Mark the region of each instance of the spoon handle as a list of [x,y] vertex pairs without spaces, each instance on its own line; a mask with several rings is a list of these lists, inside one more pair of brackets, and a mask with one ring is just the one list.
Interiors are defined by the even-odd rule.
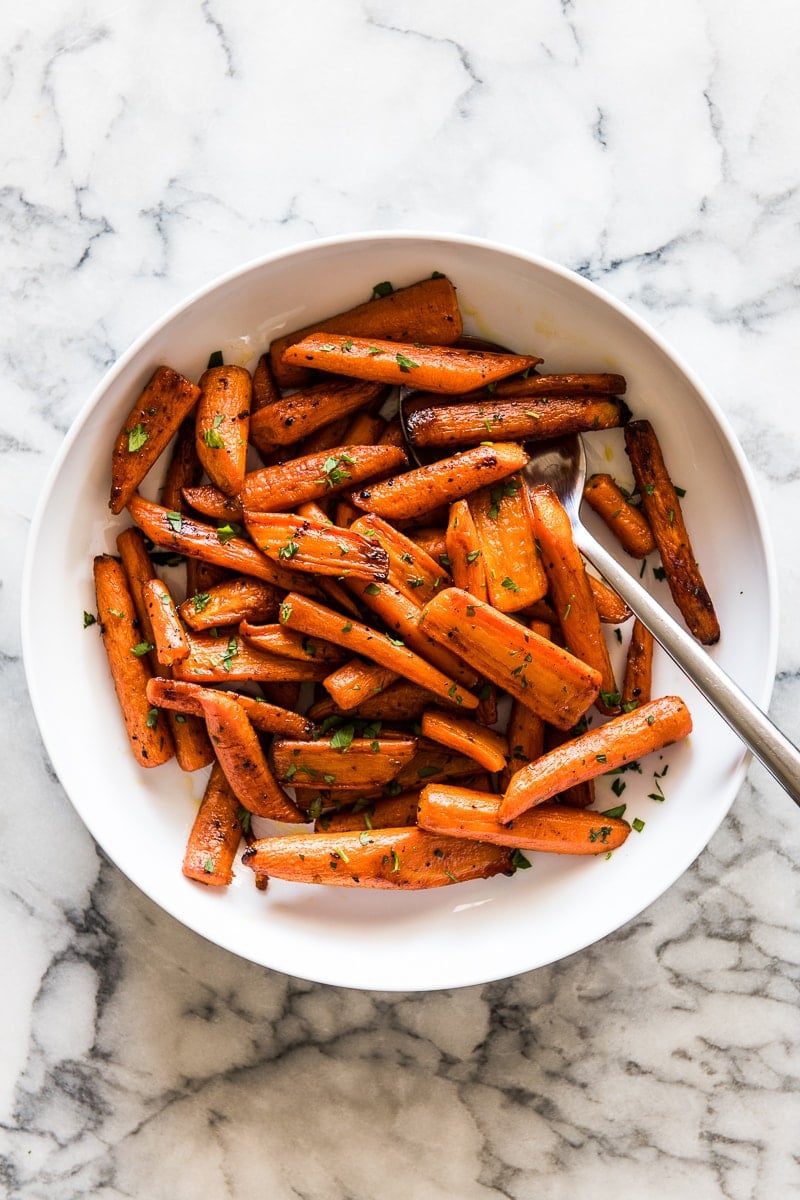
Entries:
[[651,632],[654,637],[753,753],[778,781],[796,803],[800,806],[800,752],[709,655],[583,527],[574,525],[575,542],[583,554]]

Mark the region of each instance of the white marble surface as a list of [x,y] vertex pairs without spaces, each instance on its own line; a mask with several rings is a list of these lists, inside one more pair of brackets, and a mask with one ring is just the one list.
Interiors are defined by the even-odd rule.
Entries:
[[795,392],[800,366],[800,151],[800,12],[784,0],[675,0],[668,5],[558,0],[403,1],[35,0],[0,14],[2,275],[0,442],[4,545],[0,591],[3,712],[0,1046],[0,1193],[12,1200],[270,1196],[330,1200],[654,1196],[662,1200],[800,1196],[799,814],[761,769],[753,767],[726,823],[691,870],[641,917],[596,947],[523,978],[447,994],[394,995],[342,992],[273,975],[209,946],[162,914],[105,861],[79,822],[45,759],[25,690],[17,621],[21,559],[36,496],[67,427],[105,370],[147,324],[190,290],[243,259],[317,236],[368,228],[440,229],[486,236],[543,254],[584,272],[647,318],[686,356],[727,412],[754,468],[777,547],[783,617],[773,715],[794,739],[800,738],[800,523],[800,419]]

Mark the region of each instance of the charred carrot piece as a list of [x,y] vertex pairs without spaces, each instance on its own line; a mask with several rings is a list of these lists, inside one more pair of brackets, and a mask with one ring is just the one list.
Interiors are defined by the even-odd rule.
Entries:
[[295,834],[257,841],[242,856],[244,864],[271,877],[295,882],[402,890],[419,890],[503,874],[514,874],[510,849],[423,832],[415,828],[372,830],[364,838],[357,832]]
[[[376,720],[388,722],[416,721],[428,707],[435,702],[435,697],[427,690],[405,680],[396,680],[381,691],[366,698],[361,698],[356,706],[351,709],[351,715],[370,720]],[[308,711],[309,719],[320,721],[331,715],[341,715],[345,710],[339,708],[330,696],[316,702]]]
[[417,519],[434,510],[466,496],[484,486],[494,485],[518,471],[528,462],[528,456],[521,446],[514,443],[496,443],[474,448],[352,492],[351,499],[356,506],[390,520],[404,520]]
[[178,430],[160,493],[160,504],[169,511],[180,511],[183,506],[182,489],[194,487],[198,485],[202,476],[202,466],[197,455],[195,433],[195,422],[190,416],[182,422]]
[[219,764],[215,763],[213,767],[187,843],[182,869],[184,876],[210,886],[227,886],[232,882],[234,874],[232,866],[242,835],[239,801],[231,789]]
[[451,588],[437,595],[423,610],[423,624],[433,636],[469,662],[489,680],[519,699],[546,720],[563,728],[572,728],[599,695],[600,673],[570,653],[526,628],[512,617],[503,614],[459,589]]
[[305,817],[282,789],[272,773],[255,732],[245,712],[237,702],[224,694],[204,689],[200,701],[217,758],[231,789],[244,808],[255,815],[289,823],[304,823]]
[[407,426],[410,442],[419,447],[449,447],[475,445],[488,439],[517,440],[542,440],[563,435],[619,427],[629,416],[628,408],[620,401],[599,396],[550,398],[524,397],[502,399],[481,396],[460,402],[442,403],[436,397],[423,393],[408,406]]
[[200,592],[190,596],[179,607],[179,613],[183,622],[196,632],[204,630],[239,624],[243,621],[265,623],[277,618],[282,592],[263,582],[244,576],[239,576],[221,583],[205,592]]
[[672,597],[690,631],[697,640],[706,645],[715,644],[720,638],[719,624],[712,602],[696,560],[684,519],[679,497],[665,465],[661,448],[650,422],[641,419],[626,426],[625,443],[643,508],[660,553]]
[[650,701],[652,684],[652,665],[654,645],[653,636],[637,617],[634,621],[626,657],[626,667],[621,699],[623,711],[640,706]]
[[[234,692],[222,692],[218,689],[209,694],[214,695],[224,694],[235,700],[245,712],[253,726],[261,732],[278,734],[289,737],[304,738],[311,732],[312,722],[299,714],[269,703],[263,699]],[[147,694],[150,705],[202,718],[203,710],[200,701],[201,694],[210,691],[199,684],[155,676],[147,684]]]
[[424,604],[442,587],[450,583],[447,571],[423,548],[413,540],[381,518],[373,514],[366,514],[358,517],[351,527],[351,531],[379,544],[388,556],[388,580],[411,600],[420,605]]
[[467,500],[457,500],[451,506],[445,538],[446,552],[455,586],[484,601],[488,600],[488,589],[482,551],[474,519]]
[[249,575],[283,590],[303,590],[306,586],[301,577],[281,569],[250,543],[235,535],[231,527],[216,529],[177,512],[171,512],[137,495],[131,499],[128,506],[131,517],[149,538],[157,545],[181,554],[197,557],[218,566],[225,567],[239,574]]
[[421,827],[433,832],[531,851],[580,855],[604,854],[621,846],[630,832],[630,826],[623,820],[593,812],[544,803],[529,811],[520,814],[511,825],[501,824],[498,819],[500,799],[497,795],[444,784],[433,784],[422,789],[419,802],[418,820]]
[[588,479],[584,489],[584,497],[589,505],[601,518],[616,537],[624,550],[634,558],[641,559],[653,552],[656,547],[652,531],[641,509],[630,502],[630,498],[622,491],[611,476],[605,473],[595,473]]
[[188,657],[190,649],[187,637],[170,592],[161,580],[154,578],[147,581],[144,587],[144,600],[147,608],[158,660],[161,665],[170,667]]
[[338,334],[316,333],[287,348],[282,361],[291,365],[306,367],[390,385],[404,385],[444,394],[466,393],[531,368],[542,360],[534,356],[397,342]]
[[181,509],[187,506],[202,515],[221,522],[241,522],[243,518],[243,509],[238,496],[228,496],[215,486],[207,484],[183,489]]
[[623,375],[611,373],[537,374],[531,373],[528,377],[510,380],[499,383],[495,395],[558,396],[597,395],[622,396],[626,391],[626,380]]
[[579,783],[636,760],[688,736],[692,727],[692,719],[685,704],[679,697],[667,696],[652,701],[635,710],[616,717],[601,727],[589,730],[519,770],[513,777],[500,805],[498,819],[506,825],[528,809]]
[[521,477],[513,476],[492,487],[482,488],[470,496],[468,503],[475,527],[490,603],[501,612],[518,612],[543,598],[548,590],[548,582],[537,547],[527,489]]
[[309,741],[274,739],[272,747],[272,764],[278,780],[299,789],[317,788],[323,786],[334,791],[349,791],[372,787],[381,787],[392,780],[413,757],[416,747],[416,738],[378,739],[351,738],[347,744],[340,734],[332,737]]
[[381,292],[378,297],[349,310],[326,318],[273,341],[270,347],[270,360],[275,378],[284,387],[302,386],[311,372],[289,366],[282,359],[288,346],[314,332],[345,333],[402,342],[419,342],[427,344],[449,345],[458,340],[462,332],[462,321],[454,287],[446,278],[431,278],[400,289]]
[[386,551],[378,544],[352,531],[339,528],[330,524],[282,513],[246,512],[245,522],[248,533],[261,551],[273,560],[291,562],[292,569],[319,574],[369,580],[384,579],[388,576],[389,560]]
[[339,710],[346,712],[357,709],[361,711],[364,703],[381,694],[398,680],[397,674],[385,666],[358,658],[353,658],[329,674],[323,681],[324,687]]
[[111,556],[101,555],[94,559],[94,578],[100,630],[121,712],[132,751],[140,764],[146,767],[157,766],[173,757],[174,753],[172,738],[164,720],[156,710],[152,709],[147,699],[146,689],[151,673],[145,657],[152,644],[143,641],[137,622],[133,599],[121,564]]
[[207,369],[200,379],[201,394],[196,408],[197,454],[212,483],[228,496],[236,496],[241,490],[244,479],[252,392],[251,376],[245,368],[233,365],[224,365]]
[[312,662],[319,664],[341,663],[346,656],[340,646],[320,638],[312,638],[288,629],[281,623],[257,625],[246,621],[239,626],[239,631],[251,646],[268,653],[302,662]]
[[392,639],[362,623],[348,619],[344,623],[340,614],[298,594],[294,593],[287,596],[281,608],[281,621],[291,629],[295,629],[314,637],[322,637],[407,678],[453,704],[460,704],[467,708],[476,708],[478,701],[471,693],[459,687],[457,683],[404,646],[396,645]]
[[370,802],[357,802],[353,807],[336,812],[321,815],[315,822],[315,830],[332,834],[347,831],[361,831],[382,828],[399,828],[417,825],[417,809],[420,792],[418,788],[397,795],[380,798]]
[[599,619],[602,623],[621,624],[628,620],[632,614],[630,609],[620,596],[602,580],[587,573],[587,577]]
[[307,501],[319,501],[334,493],[359,484],[371,478],[388,475],[406,464],[406,457],[402,448],[390,446],[365,446],[345,445],[320,453],[296,458],[291,461],[247,473],[242,492],[242,502],[245,509],[251,512],[278,512],[290,510]]
[[598,706],[605,712],[619,711],[619,692],[590,585],[580,553],[574,543],[569,517],[552,489],[547,485],[540,485],[530,490],[534,532],[540,549],[553,603],[565,642],[573,654],[600,672],[601,684]]
[[190,652],[188,657],[172,667],[175,679],[198,683],[260,681],[271,683],[321,680],[329,670],[329,665],[315,663],[310,659],[306,662],[296,661],[257,649],[236,633],[228,631],[218,637],[208,634],[197,634],[187,630]]
[[473,759],[490,772],[500,771],[507,765],[508,745],[505,737],[475,722],[441,710],[426,711],[422,718],[421,727],[423,735]]
[[109,505],[113,514],[122,512],[146,475],[197,401],[200,392],[198,387],[168,367],[159,366],[126,418],[116,439],[112,454],[112,481]]
[[251,436],[255,444],[288,445],[295,443],[333,421],[342,418],[379,399],[385,390],[384,385],[377,383],[333,380],[321,383],[294,392],[260,409],[251,419]]

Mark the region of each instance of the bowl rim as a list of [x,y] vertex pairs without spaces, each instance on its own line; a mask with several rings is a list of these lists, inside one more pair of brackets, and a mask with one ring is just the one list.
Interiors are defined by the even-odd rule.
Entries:
[[[26,543],[21,581],[20,618],[22,652],[26,681],[39,733],[49,758],[54,761],[46,732],[39,723],[40,695],[33,667],[33,632],[30,616],[36,546],[52,492],[63,464],[82,431],[114,381],[157,334],[197,302],[234,281],[286,259],[300,258],[326,249],[371,243],[400,242],[444,243],[496,253],[550,273],[588,293],[621,316],[671,360],[706,405],[744,482],[764,557],[768,636],[763,687],[753,698],[766,711],[774,687],[779,637],[778,581],[775,550],[756,478],[727,416],[680,353],[642,317],[595,282],[553,260],[506,243],[480,237],[433,230],[388,230],[346,233],[300,242],[244,261],[196,288],[144,329],[104,374],[75,416],[47,472],[36,501]],[[752,755],[743,749],[743,755],[731,778],[731,802],[720,817],[719,828],[741,788]],[[489,981],[477,978],[457,982],[394,988],[380,985],[379,990],[412,991],[469,986]],[[212,944],[222,945],[157,900],[153,903]],[[635,919],[683,874],[694,858],[684,865],[679,874],[628,920]],[[585,945],[567,953],[576,953],[598,942],[615,930],[610,929]],[[331,979],[318,981],[341,987],[359,987]],[[95,836],[80,811],[73,805],[91,836]],[[250,961],[247,956],[228,946],[222,948]],[[146,887],[133,883],[151,899]],[[522,972],[539,969],[533,965]]]

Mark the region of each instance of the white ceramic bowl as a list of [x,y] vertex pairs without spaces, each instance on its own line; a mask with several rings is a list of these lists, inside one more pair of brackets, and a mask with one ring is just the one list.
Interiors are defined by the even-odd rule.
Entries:
[[[273,337],[364,300],[377,280],[403,285],[441,270],[456,283],[468,331],[543,357],[549,371],[612,370],[627,375],[632,412],[654,421],[675,481],[686,489],[685,511],[698,556],[724,630],[714,656],[757,701],[766,704],[774,674],[777,624],[773,562],[750,471],[720,411],[676,355],[643,322],[592,284],[554,264],[493,244],[450,236],[392,233],[340,237],[298,247],[243,266],[190,298],[150,329],[112,369],[74,424],[49,475],[32,527],[23,592],[23,644],[30,691],[48,753],[69,797],[94,837],[127,876],[161,907],[204,937],[252,961],[303,978],[359,988],[415,990],[462,986],[514,975],[562,958],[598,940],[638,914],[677,879],[704,847],[727,812],[743,778],[747,758],[740,743],[660,651],[656,657],[654,694],[680,693],[693,711],[695,730],[689,741],[645,763],[643,776],[626,775],[627,820],[637,816],[646,822],[610,860],[536,856],[529,872],[429,892],[400,894],[272,883],[267,894],[256,891],[249,869],[240,867],[231,889],[207,889],[183,878],[179,865],[206,773],[186,777],[172,764],[146,772],[130,756],[97,629],[82,629],[82,611],[93,611],[91,556],[114,547],[114,538],[127,519],[110,517],[107,506],[111,445],[133,400],[158,363],[198,378],[211,350],[222,348],[228,361],[252,363]],[[594,434],[587,441],[597,462],[629,479],[619,436]],[[606,779],[599,784],[599,809],[618,803]],[[663,768],[663,804],[646,798]],[[669,592],[647,571],[647,579],[666,604]]]

